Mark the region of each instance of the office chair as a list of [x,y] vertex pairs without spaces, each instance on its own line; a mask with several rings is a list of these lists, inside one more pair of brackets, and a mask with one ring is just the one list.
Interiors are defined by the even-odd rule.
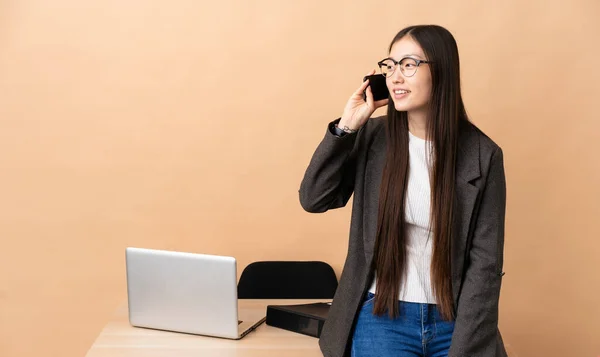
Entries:
[[317,261],[260,261],[249,264],[242,272],[238,285],[238,298],[243,299],[327,299],[333,298],[338,285],[337,279],[333,269],[328,263]]

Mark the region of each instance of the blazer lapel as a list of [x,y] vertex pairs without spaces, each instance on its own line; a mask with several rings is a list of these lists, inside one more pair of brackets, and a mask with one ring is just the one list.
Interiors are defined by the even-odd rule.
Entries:
[[453,218],[454,231],[454,235],[451,245],[452,288],[455,307],[457,302],[462,283],[464,264],[466,260],[467,246],[468,237],[473,225],[474,220],[472,216],[475,208],[479,193],[479,189],[470,183],[481,176],[480,167],[480,150],[478,137],[470,125],[466,125],[459,138],[456,167],[455,193],[454,220]]
[[363,227],[363,239],[365,256],[365,260],[370,270],[374,253],[374,249],[377,231],[379,204],[379,196],[383,171],[385,164],[387,146],[386,139],[385,125],[381,125],[380,130],[374,135],[374,139],[367,152],[364,188]]

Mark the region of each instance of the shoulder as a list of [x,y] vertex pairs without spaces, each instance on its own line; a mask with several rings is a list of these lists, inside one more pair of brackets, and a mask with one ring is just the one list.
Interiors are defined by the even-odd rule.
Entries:
[[480,156],[483,160],[487,159],[491,159],[492,156],[498,155],[502,155],[502,149],[499,144],[495,142],[492,138],[476,125],[471,122],[466,121],[462,123],[461,129],[460,140],[467,146],[478,147]]
[[465,121],[461,123],[458,146],[456,168],[457,174],[467,181],[471,181],[480,178],[481,182],[485,183],[493,167],[498,168],[503,167],[503,153],[501,147],[488,135],[474,124],[470,122]]
[[373,142],[379,142],[383,145],[385,142],[385,129],[387,117],[386,115],[382,115],[384,116],[373,117],[369,119],[361,129],[360,133],[361,141],[365,147],[371,147]]
[[370,118],[363,127],[366,136],[371,136],[375,135],[382,130],[385,126],[385,122],[387,119],[387,115],[381,115],[383,116],[374,117]]
[[471,122],[466,121],[462,123],[461,132],[461,138],[472,141],[477,141],[480,147],[483,152],[488,152],[492,153],[498,150],[501,150],[500,146],[487,134],[475,124]]

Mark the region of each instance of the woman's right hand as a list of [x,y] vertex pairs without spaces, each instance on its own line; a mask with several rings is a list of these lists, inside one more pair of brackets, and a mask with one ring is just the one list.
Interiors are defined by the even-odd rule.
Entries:
[[[343,114],[339,123],[338,122],[338,127],[342,128],[347,127],[352,130],[357,130],[362,127],[375,111],[377,109],[388,104],[389,99],[385,99],[374,102],[373,95],[370,87],[369,86],[369,80],[365,80],[362,84],[352,95],[345,106]],[[363,98],[363,93],[366,88],[366,102]],[[376,74],[374,69],[368,75]]]

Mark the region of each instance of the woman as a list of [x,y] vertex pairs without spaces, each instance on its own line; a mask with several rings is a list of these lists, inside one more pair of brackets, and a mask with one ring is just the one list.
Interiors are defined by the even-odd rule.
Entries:
[[[389,90],[389,99],[375,102],[367,80],[352,94],[340,118],[330,123],[324,138],[314,153],[300,187],[300,202],[306,211],[318,213],[344,206],[354,193],[349,249],[338,287],[319,344],[325,357],[354,356],[495,357],[507,356],[498,326],[498,306],[502,275],[506,190],[502,149],[468,120],[461,95],[459,60],[457,45],[451,33],[437,25],[407,27],[396,35],[389,48],[389,57],[378,63]],[[375,109],[388,104],[387,116],[370,118]]]

